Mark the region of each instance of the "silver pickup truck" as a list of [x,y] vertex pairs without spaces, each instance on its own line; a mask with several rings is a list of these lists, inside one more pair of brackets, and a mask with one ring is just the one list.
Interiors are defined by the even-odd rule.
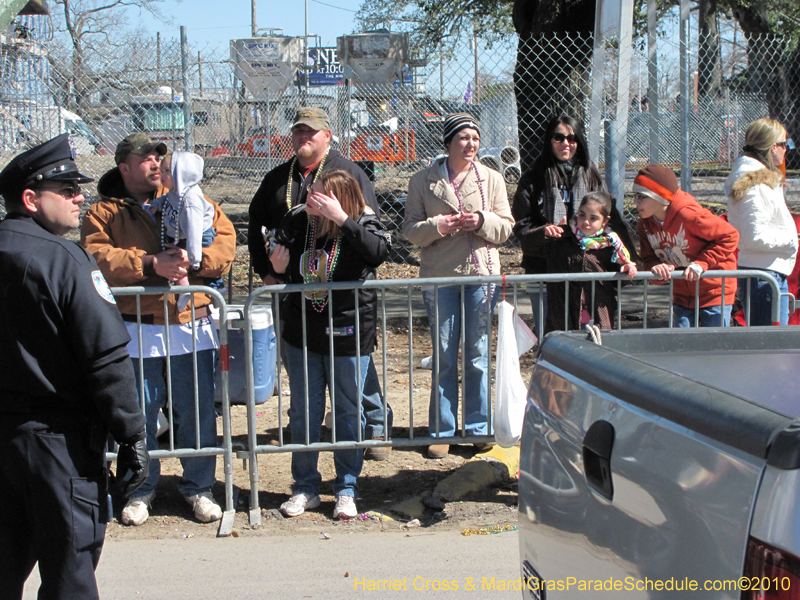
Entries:
[[521,443],[519,502],[521,586],[524,599],[597,598],[652,599],[656,598],[777,599],[800,598],[800,411],[800,331],[794,328],[764,328],[621,331],[604,333],[601,346],[579,333],[556,333],[545,338],[532,377]]

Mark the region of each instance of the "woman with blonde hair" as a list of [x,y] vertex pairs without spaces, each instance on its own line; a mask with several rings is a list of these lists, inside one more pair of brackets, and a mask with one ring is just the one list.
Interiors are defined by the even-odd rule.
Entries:
[[[734,163],[724,188],[727,197],[728,221],[739,231],[738,268],[762,270],[777,279],[782,293],[788,293],[787,277],[793,270],[798,248],[797,228],[785,202],[783,175],[779,168],[784,161],[787,150],[787,131],[778,120],[762,118],[752,122],[746,130],[744,152]],[[751,278],[739,287],[739,295],[747,312],[747,291],[749,287],[749,325],[770,325],[773,289],[764,279]],[[780,325],[788,324],[788,296],[782,296],[780,303]]]
[[[293,442],[313,444],[320,441],[320,429],[324,416],[326,386],[332,399],[335,417],[335,441],[357,441],[360,427],[363,435],[364,418],[358,410],[371,354],[376,345],[377,297],[375,289],[359,289],[357,304],[354,290],[334,290],[329,303],[328,291],[285,294],[281,300],[282,336],[286,349],[286,363],[290,387],[290,429]],[[306,283],[371,280],[376,277],[376,268],[386,259],[391,238],[372,209],[366,206],[358,182],[346,171],[335,169],[322,172],[312,186],[306,203],[294,207],[284,218],[277,236],[284,243],[275,245],[269,256],[274,278],[287,283]],[[292,470],[294,481],[291,498],[279,507],[284,515],[293,517],[318,506],[321,477],[317,467],[319,452],[292,452]],[[333,518],[348,519],[356,517],[357,480],[363,464],[363,449],[334,450],[336,476],[333,486],[336,502]],[[356,328],[356,310],[359,321]]]

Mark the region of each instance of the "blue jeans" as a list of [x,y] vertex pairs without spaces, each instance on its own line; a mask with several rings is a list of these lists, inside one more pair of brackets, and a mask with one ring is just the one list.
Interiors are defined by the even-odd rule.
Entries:
[[[359,426],[363,433],[364,417],[360,412],[359,402],[362,392],[359,387],[356,357],[333,356],[334,381],[332,387],[330,380],[331,359],[329,355],[308,352],[308,427],[309,443],[320,442],[320,430],[324,415],[326,386],[335,401],[335,441],[358,441]],[[305,400],[305,380],[303,350],[284,343],[286,351],[286,367],[289,378],[291,397],[289,411],[292,444],[305,444],[306,435]],[[334,461],[336,473],[333,489],[336,496],[345,495],[357,497],[358,493],[357,479],[362,469],[364,449],[334,450]],[[317,468],[319,452],[292,452],[293,494],[303,493],[318,495],[322,478]],[[371,356],[360,356],[360,375],[363,388]]]
[[[488,356],[489,348],[488,329],[490,307],[484,295],[484,285],[469,285],[464,287],[465,323],[465,355],[462,359],[464,388],[466,392],[462,409],[465,431],[467,435],[486,435],[491,433],[488,429]],[[439,340],[439,402],[436,404],[436,390],[432,388],[429,412],[429,432],[434,437],[454,436],[457,428],[459,364],[458,359],[461,335],[461,286],[448,286],[438,288]],[[434,302],[434,289],[422,291],[431,329],[432,342],[435,343],[436,306]]]
[[[526,283],[527,292],[531,302],[532,311],[534,322],[534,326],[536,330],[536,334],[540,336],[544,330],[544,326],[547,318],[547,295],[546,284],[542,283]],[[540,310],[539,301],[540,295],[542,300],[541,317],[542,326],[540,330]]]
[[[383,396],[380,385],[380,380],[371,354],[370,356],[369,365],[363,389],[362,402],[362,413],[366,420],[365,431],[364,435],[365,439],[383,438],[385,429],[383,419],[383,406],[386,401],[386,414],[388,435],[390,439],[393,425],[393,412],[390,406]],[[288,344],[281,343],[281,360],[284,365],[287,361],[285,349]],[[273,318],[277,322],[275,307],[277,303],[273,301]],[[283,331],[284,324],[281,319],[280,327]]]
[[[747,291],[749,282],[750,296],[750,319],[749,324],[753,326],[767,326],[772,325],[771,309],[773,298],[773,288],[765,280],[757,278],[749,278],[739,281],[737,292],[740,296],[745,318],[747,318]],[[774,271],[763,269],[756,269],[763,271],[778,280],[780,293],[788,293],[787,276]],[[788,325],[789,309],[788,296],[782,296],[780,302],[780,325]],[[753,270],[749,267],[738,265],[739,270]]]
[[[381,390],[379,377],[373,360],[370,354],[369,364],[363,389],[362,406],[362,411],[366,420],[365,433],[365,439],[383,438],[385,429],[383,419],[383,405],[385,400]],[[386,429],[388,429],[388,437],[391,438],[391,432],[393,424],[393,412],[387,401],[386,406]]]
[[[730,324],[732,305],[725,305],[723,311],[720,310],[720,305],[701,307],[699,311],[699,327],[728,327]],[[695,321],[695,309],[676,304],[672,305],[674,327],[685,328],[694,327]]]
[[[192,353],[170,357],[172,389],[172,410],[175,447],[179,449],[196,447],[194,379]],[[217,447],[216,417],[214,403],[214,384],[215,350],[197,351],[197,374],[200,447]],[[157,420],[159,410],[165,407],[167,401],[166,358],[156,357],[143,359],[144,371],[146,429],[148,450],[158,450],[159,446],[156,434],[158,429]],[[181,495],[187,496],[210,491],[215,481],[216,456],[210,456],[180,458],[184,474],[177,484]],[[145,484],[135,493],[134,497],[142,497],[155,490],[160,474],[160,461],[154,459],[150,464],[150,472]],[[136,379],[137,393],[139,384],[139,359],[132,358]]]

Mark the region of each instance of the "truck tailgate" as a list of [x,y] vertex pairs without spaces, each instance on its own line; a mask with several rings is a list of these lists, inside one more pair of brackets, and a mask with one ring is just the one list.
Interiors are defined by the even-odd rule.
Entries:
[[[702,371],[704,353],[719,357],[719,352],[759,352],[762,346],[739,348],[743,342],[737,337],[681,332],[683,337],[657,332],[606,334],[601,348],[578,334],[561,334],[547,337],[532,377],[521,448],[520,509],[520,546],[523,577],[529,577],[525,598],[652,598],[671,597],[740,598],[732,583],[741,576],[755,500],[774,435],[790,423],[789,407],[779,399],[749,399],[733,392],[749,360],[713,360],[713,373]],[[741,387],[749,393],[762,388],[749,382]],[[544,579],[545,595],[535,589]],[[774,369],[786,363],[770,359]],[[707,584],[716,590],[703,591]]]

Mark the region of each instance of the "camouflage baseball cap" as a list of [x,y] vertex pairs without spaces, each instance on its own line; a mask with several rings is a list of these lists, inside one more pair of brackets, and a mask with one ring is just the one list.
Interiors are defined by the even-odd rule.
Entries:
[[328,114],[323,109],[315,107],[302,107],[296,112],[292,128],[298,125],[303,124],[315,130],[330,130],[330,120]]
[[162,142],[156,142],[144,133],[132,133],[118,143],[115,153],[115,163],[118,165],[126,159],[129,154],[148,154],[155,150],[159,155],[164,156],[167,152],[167,146]]

